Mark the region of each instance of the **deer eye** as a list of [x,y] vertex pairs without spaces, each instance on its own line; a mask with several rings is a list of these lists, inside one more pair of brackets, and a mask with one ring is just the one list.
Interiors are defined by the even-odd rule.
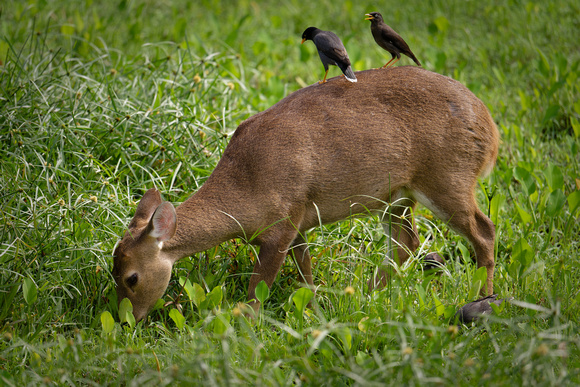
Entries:
[[126,283],[128,287],[132,288],[137,284],[138,280],[138,274],[136,273],[134,273],[126,279]]

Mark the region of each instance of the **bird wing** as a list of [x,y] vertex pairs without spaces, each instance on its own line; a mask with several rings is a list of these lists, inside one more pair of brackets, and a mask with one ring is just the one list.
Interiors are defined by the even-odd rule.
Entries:
[[410,49],[408,45],[400,36],[397,32],[387,25],[383,24],[380,29],[381,36],[384,40],[389,42],[390,44],[394,46],[402,52],[410,52]]
[[346,50],[343,44],[337,35],[329,31],[325,31],[316,35],[313,40],[316,45],[317,49],[330,59],[336,62],[342,62],[346,64],[351,64]]

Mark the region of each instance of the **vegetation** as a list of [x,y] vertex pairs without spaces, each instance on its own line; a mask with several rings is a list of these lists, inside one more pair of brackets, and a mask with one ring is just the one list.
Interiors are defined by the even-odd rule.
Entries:
[[[572,0],[535,2],[519,0],[485,2],[447,1],[385,3],[378,9],[371,1],[288,1],[266,4],[250,1],[121,1],[6,0],[0,8],[0,380],[7,385],[81,385],[250,384],[254,385],[497,384],[571,385],[580,383],[580,222],[580,51],[578,47],[580,3]],[[353,219],[316,230],[308,236],[318,288],[311,307],[306,306],[313,293],[298,286],[295,265],[288,260],[271,291],[263,287],[257,296],[266,300],[260,317],[252,322],[239,313],[257,251],[241,241],[231,241],[178,263],[162,306],[137,325],[129,318],[124,304],[118,314],[111,273],[113,249],[146,189],[157,186],[166,199],[178,204],[199,188],[212,171],[237,124],[294,91],[322,79],[323,69],[312,44],[299,45],[302,31],[310,25],[335,31],[343,40],[356,71],[381,66],[390,57],[375,44],[363,14],[377,10],[404,37],[425,68],[460,80],[488,105],[503,137],[497,166],[491,176],[481,182],[480,202],[497,226],[495,291],[516,300],[473,327],[449,325],[457,307],[476,298],[480,278],[467,243],[421,207],[417,213],[422,245],[384,290],[369,292],[366,283],[390,247],[376,219]],[[446,267],[434,273],[420,270],[426,251],[437,251],[448,260]],[[412,64],[404,57],[398,65]],[[328,76],[340,74],[335,67]]]

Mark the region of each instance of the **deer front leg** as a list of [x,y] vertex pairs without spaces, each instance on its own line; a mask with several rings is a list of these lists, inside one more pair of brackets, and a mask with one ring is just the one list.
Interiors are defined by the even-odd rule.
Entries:
[[248,301],[256,313],[259,309],[260,303],[256,298],[255,291],[258,284],[263,280],[270,289],[277,275],[281,268],[291,243],[295,239],[297,232],[294,228],[283,232],[278,232],[276,236],[268,238],[261,243],[260,251],[257,259],[255,263],[253,272],[250,281],[248,291]]

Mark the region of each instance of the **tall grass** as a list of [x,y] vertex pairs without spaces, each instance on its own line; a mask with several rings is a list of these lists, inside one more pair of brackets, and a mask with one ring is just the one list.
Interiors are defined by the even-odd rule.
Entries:
[[[300,2],[291,0],[276,4],[245,2],[176,2],[124,1],[104,4],[59,1],[7,2],[0,6],[0,217],[0,379],[7,385],[75,384],[356,384],[575,384],[579,382],[579,304],[580,102],[577,4],[572,1],[539,3],[512,1],[478,4],[459,1],[376,5],[363,2]],[[366,284],[391,247],[376,218],[354,219],[315,229],[308,237],[318,289],[310,307],[304,302],[313,295],[299,288],[297,268],[289,259],[268,293],[260,317],[250,322],[240,313],[256,251],[241,241],[231,241],[178,263],[164,300],[168,306],[157,309],[142,324],[119,323],[111,271],[113,249],[144,191],[156,185],[167,200],[179,203],[200,187],[210,174],[238,123],[295,90],[320,79],[323,69],[312,46],[298,44],[301,32],[310,25],[335,31],[342,38],[356,70],[380,66],[387,55],[374,44],[363,13],[377,10],[405,38],[426,68],[456,78],[470,87],[490,108],[503,137],[497,167],[478,192],[480,204],[497,226],[495,292],[517,300],[475,327],[448,326],[457,307],[473,298],[479,277],[468,244],[422,207],[416,212],[422,245],[384,290],[369,292]],[[424,253],[435,250],[448,259],[445,268],[435,273],[421,271]]]

